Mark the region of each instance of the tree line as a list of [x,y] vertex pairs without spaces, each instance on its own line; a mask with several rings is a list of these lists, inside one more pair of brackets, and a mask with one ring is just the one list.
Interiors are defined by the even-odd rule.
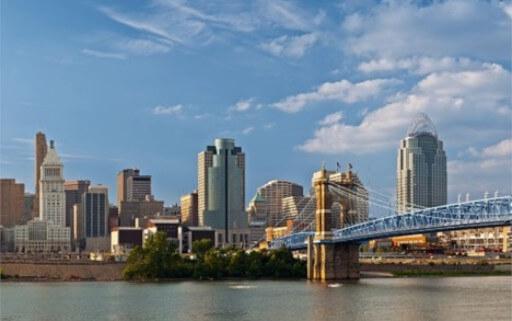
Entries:
[[148,237],[143,246],[133,248],[128,257],[126,266],[123,271],[123,277],[127,280],[152,280],[190,278],[202,280],[214,280],[226,278],[247,278],[251,279],[266,278],[304,278],[306,274],[306,263],[294,258],[287,249],[255,251],[248,253],[243,250],[232,247],[220,249],[213,247],[211,240],[205,239],[193,242],[192,249],[193,255],[184,256],[178,253],[176,244],[167,241],[165,233],[159,232]]

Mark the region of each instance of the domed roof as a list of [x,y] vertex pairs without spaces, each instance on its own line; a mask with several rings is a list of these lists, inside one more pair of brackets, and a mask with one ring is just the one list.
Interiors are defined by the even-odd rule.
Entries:
[[51,142],[50,140],[50,145],[48,149],[45,157],[42,164],[45,165],[60,165],[62,164],[60,159],[55,149],[53,139]]
[[407,134],[408,137],[415,137],[424,134],[428,134],[433,136],[437,138],[437,132],[435,127],[431,119],[424,113],[419,113],[411,125],[408,129]]

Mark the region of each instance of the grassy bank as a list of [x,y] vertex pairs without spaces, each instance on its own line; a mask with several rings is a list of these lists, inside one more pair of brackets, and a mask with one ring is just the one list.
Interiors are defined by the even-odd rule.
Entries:
[[398,271],[390,272],[396,277],[443,277],[466,276],[512,276],[509,271],[429,271],[407,270],[402,271]]

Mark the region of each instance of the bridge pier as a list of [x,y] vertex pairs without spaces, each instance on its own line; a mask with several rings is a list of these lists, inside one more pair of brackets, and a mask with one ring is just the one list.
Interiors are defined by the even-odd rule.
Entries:
[[359,256],[359,244],[349,243],[314,243],[312,236],[308,241],[308,250],[307,275],[308,279],[316,281],[349,280],[359,279],[360,275]]
[[309,280],[320,281],[358,279],[360,275],[359,260],[359,244],[355,243],[337,243],[331,242],[332,238],[332,227],[331,208],[332,202],[330,194],[328,190],[328,178],[325,169],[322,169],[314,174],[314,184],[317,203],[315,216],[316,232],[314,237],[309,237],[307,241],[307,275]]

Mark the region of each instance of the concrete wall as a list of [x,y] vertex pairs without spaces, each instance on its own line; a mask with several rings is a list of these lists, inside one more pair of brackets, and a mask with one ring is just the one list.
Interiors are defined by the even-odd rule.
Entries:
[[2,273],[7,276],[23,279],[58,280],[88,280],[107,281],[122,280],[122,275],[123,263],[71,263],[66,264],[58,263],[36,263],[14,262],[1,262],[0,266]]
[[[372,264],[362,263],[360,265],[361,271],[370,272],[391,272],[389,273],[404,271],[433,272],[472,272],[476,273],[481,272],[489,272],[506,270],[506,267],[495,268],[499,266],[490,264],[486,265],[476,264],[436,264],[432,265],[426,264]],[[511,265],[507,265],[509,269]]]

